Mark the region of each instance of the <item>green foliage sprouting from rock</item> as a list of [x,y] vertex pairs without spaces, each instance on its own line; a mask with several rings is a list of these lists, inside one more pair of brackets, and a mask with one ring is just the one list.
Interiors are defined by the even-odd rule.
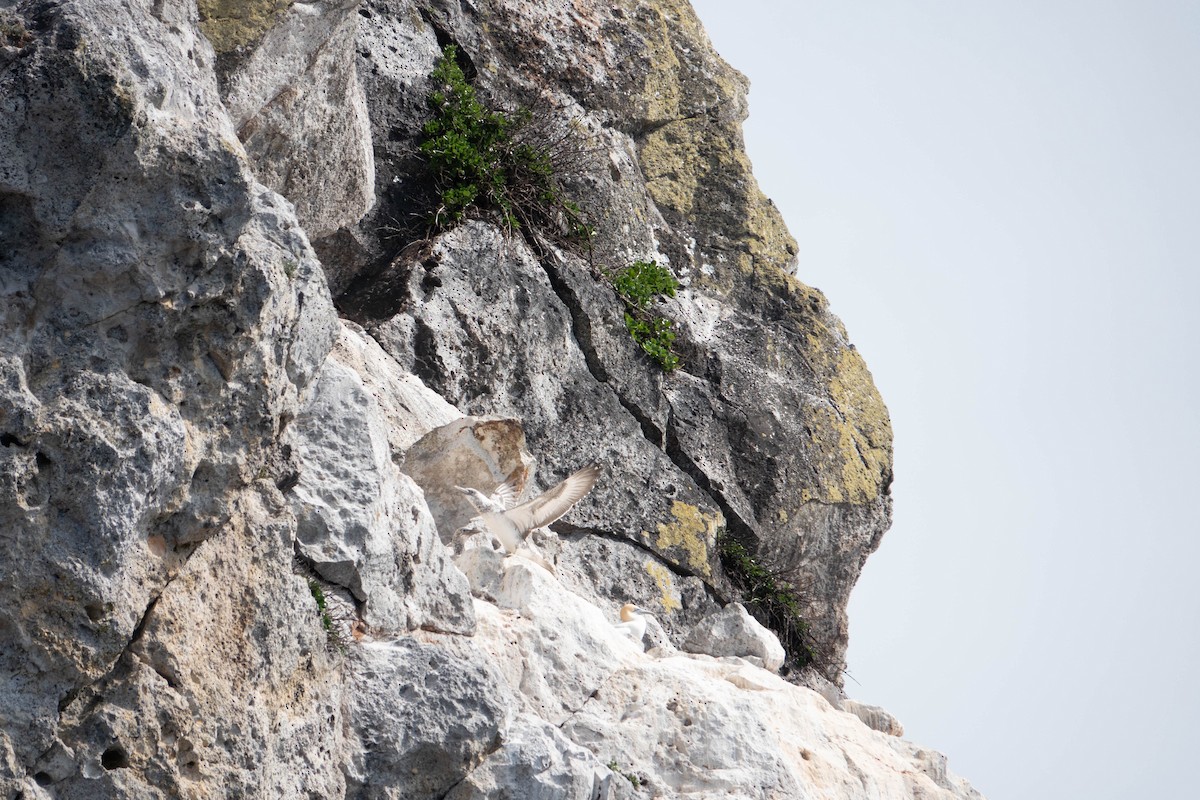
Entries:
[[810,665],[816,661],[808,628],[801,615],[800,600],[795,590],[778,570],[770,569],[755,558],[745,546],[726,532],[718,536],[718,551],[726,574],[741,594],[741,600],[756,617],[777,634],[787,653],[787,665],[794,669]]
[[481,102],[457,62],[457,47],[447,44],[430,77],[433,88],[427,98],[433,117],[425,124],[420,149],[427,163],[440,200],[431,224],[440,231],[459,222],[473,210],[496,212],[509,230],[535,228],[560,241],[589,242],[592,230],[583,221],[581,207],[565,197],[558,178],[583,152],[569,131],[557,135],[550,133],[547,114],[535,119],[528,109],[521,109],[512,115],[489,109]]
[[342,635],[335,622],[330,610],[323,590],[317,580],[310,578],[308,584],[312,595],[316,603],[323,630],[326,634],[327,642],[331,650],[344,651],[345,645]]
[[641,777],[635,773],[629,772],[624,772],[617,761],[614,759],[609,761],[607,766],[612,772],[625,778],[632,786],[636,790],[640,788],[643,781]]
[[624,321],[632,338],[664,371],[669,372],[679,366],[679,358],[672,348],[676,336],[672,321],[652,312],[652,304],[663,297],[674,297],[679,284],[668,268],[651,261],[638,260],[612,278],[612,285],[625,303]]

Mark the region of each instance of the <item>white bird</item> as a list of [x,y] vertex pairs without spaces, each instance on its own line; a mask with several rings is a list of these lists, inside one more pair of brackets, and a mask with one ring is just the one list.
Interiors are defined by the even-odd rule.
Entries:
[[467,498],[479,513],[478,517],[490,533],[500,541],[507,553],[514,554],[532,530],[545,526],[557,520],[590,491],[601,472],[600,465],[591,464],[575,472],[551,489],[532,499],[511,507],[506,506],[516,497],[511,480],[499,485],[490,498],[474,488],[457,487]]
[[612,625],[617,631],[633,640],[636,644],[641,645],[648,626],[648,621],[644,615],[652,616],[652,613],[632,603],[625,603],[620,610],[621,622]]

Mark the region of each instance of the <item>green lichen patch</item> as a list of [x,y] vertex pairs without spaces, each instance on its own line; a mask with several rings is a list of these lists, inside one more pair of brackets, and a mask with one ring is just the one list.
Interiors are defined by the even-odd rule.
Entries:
[[[646,186],[651,198],[660,209],[673,211],[684,217],[690,217],[695,210],[697,197],[701,184],[707,176],[706,161],[702,156],[702,146],[709,143],[704,135],[707,122],[695,120],[678,120],[662,126],[645,137],[641,144],[639,159],[646,181]],[[712,144],[719,145],[721,140],[713,138]],[[722,152],[718,149],[714,156],[719,158]]]
[[828,384],[830,402],[826,405],[815,404],[805,408],[806,425],[812,433],[813,464],[816,471],[816,486],[806,487],[801,499],[833,503],[867,504],[875,501],[884,490],[891,470],[892,428],[887,410],[857,349],[846,347],[836,357]]

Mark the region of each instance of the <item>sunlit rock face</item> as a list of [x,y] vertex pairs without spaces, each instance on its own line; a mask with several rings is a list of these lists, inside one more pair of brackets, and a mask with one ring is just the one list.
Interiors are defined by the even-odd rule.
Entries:
[[[755,183],[741,143],[746,81],[716,56],[689,6],[675,2],[516,2],[81,0],[60,4],[0,1],[0,660],[0,797],[454,797],[979,797],[934,754],[903,741],[895,718],[840,694],[848,593],[890,519],[891,437],[887,414],[862,360],[820,294],[795,280],[795,243]],[[481,96],[496,108],[532,107],[544,126],[578,143],[566,187],[595,229],[590,248],[569,248],[480,214],[439,232],[426,225],[430,188],[418,150],[434,61],[453,42]],[[593,490],[550,530],[529,534],[537,558],[464,545],[454,532],[471,518],[453,487],[511,480],[526,498],[594,460],[605,469]],[[730,534],[794,581],[823,693],[781,679],[797,680],[796,658],[739,608],[716,542]],[[660,310],[677,324],[680,368],[664,374],[629,338],[620,301],[604,276],[639,258],[669,266],[682,287]],[[633,643],[612,627],[627,600],[653,611],[643,643]]]
[[[796,280],[795,246],[774,206],[758,190],[741,142],[747,81],[717,56],[687,3],[434,3],[418,10],[402,2],[365,2],[360,9],[358,66],[374,129],[377,204],[362,222],[324,240],[341,309],[361,323],[391,355],[465,413],[522,418],[547,483],[595,457],[607,463],[609,475],[567,521],[594,534],[629,540],[671,564],[671,573],[721,583],[714,534],[725,528],[795,577],[821,671],[839,682],[847,637],[846,602],[859,571],[890,522],[891,434],[888,414],[860,357],[821,294]],[[424,240],[427,225],[397,239],[397,228],[428,200],[423,161],[416,155],[435,58],[452,41],[479,91],[498,108],[532,107],[552,131],[582,142],[568,186],[596,228],[588,255],[508,233],[481,219]],[[682,367],[666,376],[630,341],[620,301],[598,274],[623,268],[637,258],[667,263],[684,286],[664,311],[678,323]]]

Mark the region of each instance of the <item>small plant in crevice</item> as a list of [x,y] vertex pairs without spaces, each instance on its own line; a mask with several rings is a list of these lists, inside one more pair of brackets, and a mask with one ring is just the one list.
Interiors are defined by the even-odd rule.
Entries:
[[310,591],[316,603],[322,627],[326,634],[327,642],[330,649],[345,653],[345,643],[344,638],[330,611],[326,597],[322,588],[317,580],[309,577],[308,582]]
[[808,666],[817,660],[807,623],[802,619],[800,598],[795,588],[784,576],[782,570],[768,568],[739,541],[724,531],[717,536],[718,552],[726,574],[741,595],[741,600],[754,615],[778,636],[787,653],[787,665],[794,669]]
[[434,87],[427,98],[433,117],[425,124],[420,148],[437,191],[439,204],[430,221],[434,230],[443,230],[459,222],[473,210],[496,213],[508,230],[539,231],[564,244],[581,243],[589,246],[592,233],[579,206],[565,196],[558,178],[565,168],[577,168],[582,152],[570,129],[556,135],[549,130],[548,114],[536,116],[525,107],[512,113],[491,110],[482,103],[457,62],[457,46],[447,44],[429,76]]
[[617,761],[613,759],[606,765],[612,772],[625,778],[631,784],[634,789],[640,788],[643,780],[636,774],[631,772],[629,773],[623,771]]
[[670,372],[679,366],[680,360],[672,348],[676,337],[673,321],[652,312],[653,304],[664,297],[674,297],[679,286],[678,282],[668,268],[653,261],[638,260],[609,279],[625,305],[624,322],[631,336],[644,352],[666,372]]
[[18,16],[8,11],[0,11],[0,44],[20,48],[32,42],[33,36],[25,26],[23,20]]

